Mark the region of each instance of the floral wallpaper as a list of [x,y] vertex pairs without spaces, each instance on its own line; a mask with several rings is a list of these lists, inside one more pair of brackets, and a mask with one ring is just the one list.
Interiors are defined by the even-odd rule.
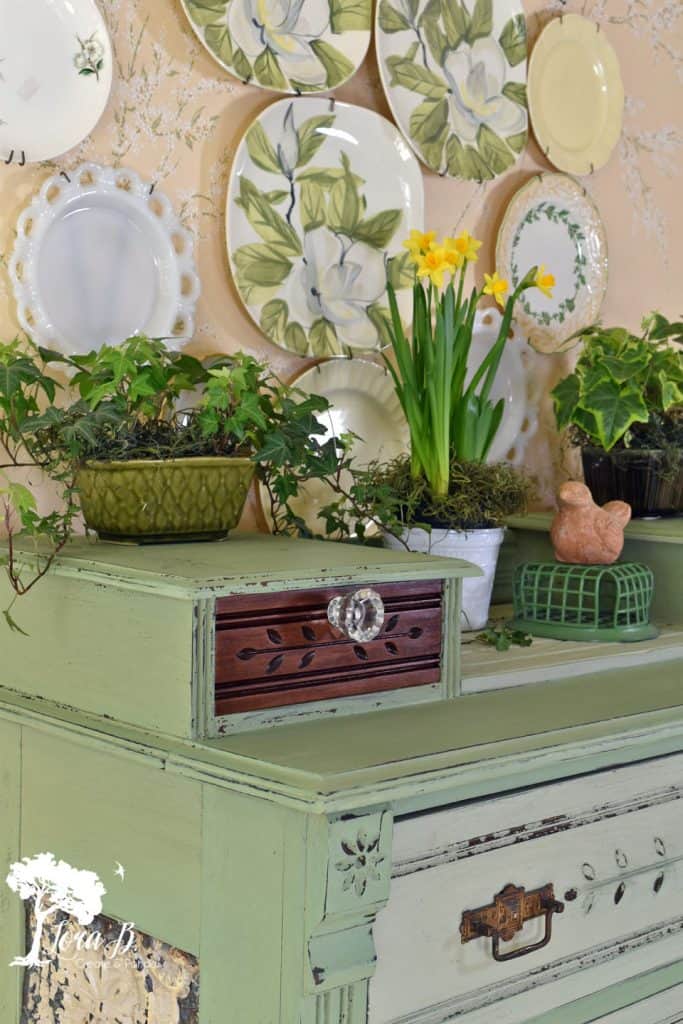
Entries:
[[[307,364],[305,360],[270,343],[244,310],[228,272],[223,211],[230,167],[238,142],[254,116],[276,99],[275,95],[233,79],[204,49],[195,36],[178,0],[97,0],[112,35],[116,59],[113,89],[107,111],[91,137],[54,164],[0,167],[0,330],[7,339],[19,330],[7,270],[17,216],[44,179],[57,170],[69,170],[85,159],[131,167],[157,184],[171,199],[186,226],[194,232],[202,292],[191,350],[199,355],[241,348],[269,360],[276,371],[288,378]],[[610,283],[603,309],[604,320],[637,327],[644,312],[656,307],[669,316],[680,313],[674,288],[683,255],[683,204],[680,199],[683,146],[683,6],[679,0],[527,0],[525,7],[530,45],[550,18],[573,10],[597,21],[619,54],[626,95],[623,136],[608,165],[582,182],[600,209],[606,227],[610,256]],[[497,229],[511,196],[532,174],[552,169],[531,137],[519,161],[504,174],[488,183],[451,181],[424,169],[427,225],[445,233],[465,227],[484,241],[477,272],[491,269]],[[541,501],[550,504],[558,478],[566,475],[547,400],[542,403],[540,432],[527,449],[526,464],[539,477]],[[337,97],[389,115],[372,47],[359,72],[334,92]],[[566,368],[566,358],[533,355],[533,374],[549,387]],[[252,504],[243,523],[251,528],[260,518]]]

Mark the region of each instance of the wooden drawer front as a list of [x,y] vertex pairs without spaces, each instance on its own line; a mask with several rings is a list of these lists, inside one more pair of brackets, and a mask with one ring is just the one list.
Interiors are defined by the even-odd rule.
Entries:
[[596,1024],[683,1024],[683,985],[679,985],[651,997],[638,1003],[601,1018]]
[[216,603],[216,715],[222,715],[310,701],[436,683],[440,678],[442,630],[442,581],[372,585],[385,602],[385,621],[377,639],[360,644],[345,638],[328,623],[327,606],[333,597],[356,591],[362,585],[222,599]]
[[[439,1024],[466,1019],[467,1024],[516,1024],[641,972],[683,957],[683,756],[677,755],[631,766],[401,820],[395,824],[393,877],[389,906],[379,914],[374,930],[379,964],[370,988],[370,1024]],[[485,907],[510,883],[533,891],[551,883],[565,910],[552,919],[552,937],[547,946],[504,963],[493,960],[491,938],[479,937],[463,944],[459,930],[464,911]],[[544,937],[544,919],[538,916],[510,941],[499,944],[503,954],[532,944]]]

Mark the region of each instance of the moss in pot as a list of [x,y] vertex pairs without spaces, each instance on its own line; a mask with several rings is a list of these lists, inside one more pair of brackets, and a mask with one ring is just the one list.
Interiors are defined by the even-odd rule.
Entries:
[[575,335],[583,344],[574,372],[559,382],[552,393],[558,427],[567,430],[570,442],[580,448],[585,480],[598,504],[621,499],[631,505],[634,516],[676,515],[683,510],[683,323],[671,323],[658,313],[643,320],[642,335],[635,335],[623,328],[590,327]]

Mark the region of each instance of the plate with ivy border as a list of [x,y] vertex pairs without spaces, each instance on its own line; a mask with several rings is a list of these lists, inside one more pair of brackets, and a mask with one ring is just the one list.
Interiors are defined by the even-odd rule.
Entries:
[[251,317],[273,343],[303,357],[349,356],[380,350],[388,345],[390,317],[386,292],[387,277],[396,288],[402,316],[409,317],[414,271],[402,242],[413,229],[424,229],[424,188],[419,164],[395,126],[374,111],[328,99],[304,97],[280,100],[265,109],[250,126],[238,147],[229,182],[226,219],[229,262],[237,290]]
[[605,229],[597,209],[586,191],[575,179],[563,174],[542,174],[533,178],[515,194],[509,205],[498,233],[496,252],[496,265],[499,274],[516,286],[527,267],[542,263],[556,278],[551,299],[536,289],[530,289],[521,296],[515,308],[515,318],[536,350],[552,353],[561,349],[564,341],[579,330],[598,320],[608,281],[608,259]]
[[104,20],[94,0],[0,0],[0,160],[21,164],[53,159],[77,145],[94,129],[107,105],[112,81],[112,46]]
[[344,83],[356,72],[364,59],[370,42],[372,0],[181,0],[184,10],[197,37],[223,68],[241,80],[276,92],[296,94],[327,91]]
[[454,178],[484,181],[497,177],[512,166],[523,151],[528,137],[528,123],[526,89],[527,47],[526,25],[521,0],[394,0],[378,0],[375,40],[381,79],[394,118],[419,158],[433,171]]

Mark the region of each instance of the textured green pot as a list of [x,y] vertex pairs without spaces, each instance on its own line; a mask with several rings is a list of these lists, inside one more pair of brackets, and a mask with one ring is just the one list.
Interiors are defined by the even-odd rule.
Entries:
[[138,460],[123,462],[87,462],[77,473],[76,482],[86,525],[97,532],[100,538],[147,543],[222,538],[238,524],[255,470],[254,463],[247,458],[229,457],[194,457],[171,460]]

